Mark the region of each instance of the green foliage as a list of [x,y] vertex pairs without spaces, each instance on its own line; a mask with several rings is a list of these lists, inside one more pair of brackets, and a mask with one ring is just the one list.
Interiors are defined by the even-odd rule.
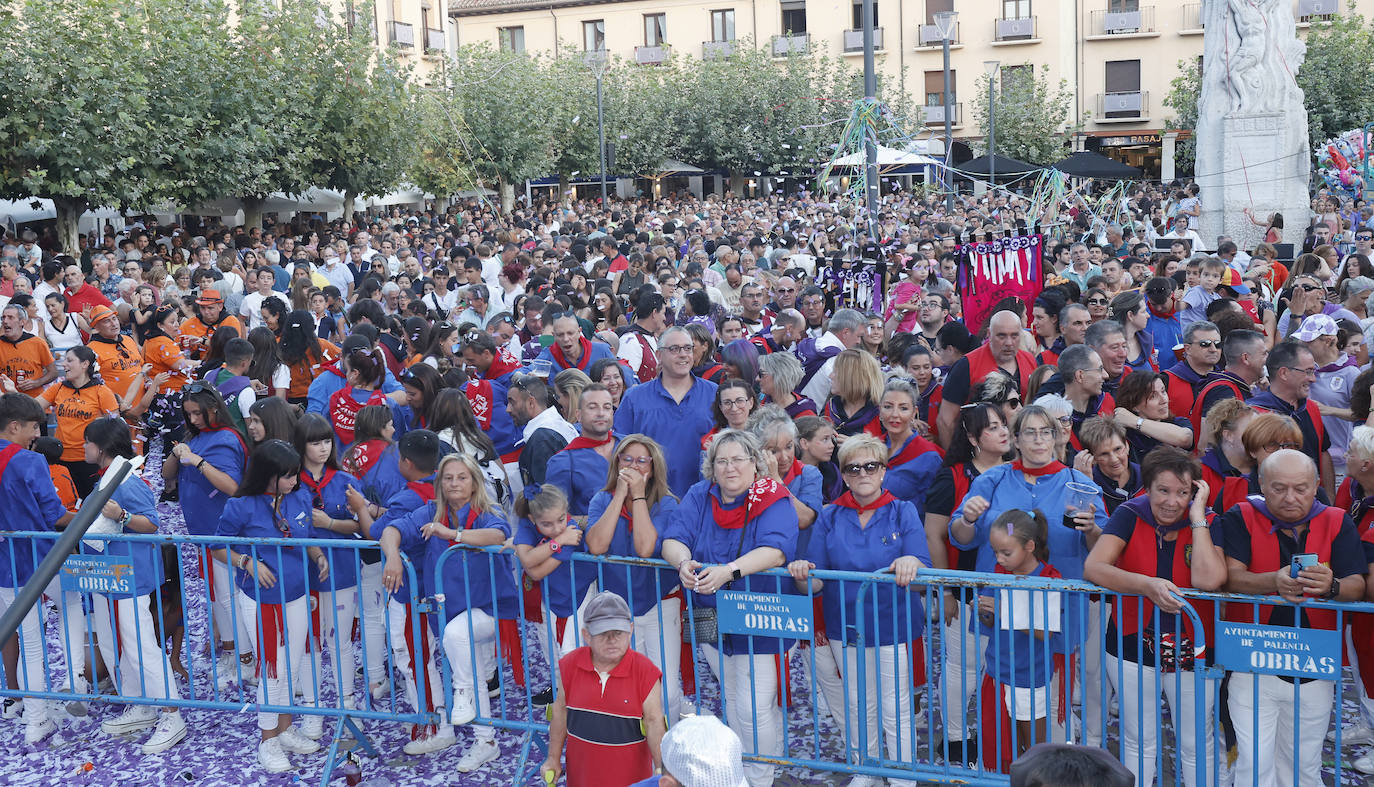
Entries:
[[[1179,74],[1171,80],[1169,92],[1164,96],[1164,105],[1174,112],[1170,127],[1175,129],[1192,130],[1196,128],[1198,116],[1198,102],[1201,90],[1202,74],[1197,59],[1187,59],[1178,61]],[[1179,139],[1176,144],[1175,153],[1176,164],[1181,171],[1191,171],[1196,158],[1196,140],[1190,135],[1187,139]]]
[[[1074,97],[1066,81],[1062,79],[1057,86],[1050,84],[1048,65],[1043,65],[1037,70],[1032,66],[1013,69],[1003,66],[1000,88],[994,97],[996,154],[1035,164],[1049,164],[1062,158],[1069,152],[1065,142],[1077,128],[1069,126]],[[973,116],[986,139],[989,117],[989,76],[983,75],[978,82],[977,93],[973,101]]]
[[1346,13],[1336,15],[1331,22],[1314,22],[1308,32],[1306,57],[1297,75],[1297,82],[1304,92],[1309,125],[1309,140],[1315,144],[1353,128],[1360,128],[1374,119],[1374,96],[1368,87],[1374,79],[1374,30],[1351,2]]

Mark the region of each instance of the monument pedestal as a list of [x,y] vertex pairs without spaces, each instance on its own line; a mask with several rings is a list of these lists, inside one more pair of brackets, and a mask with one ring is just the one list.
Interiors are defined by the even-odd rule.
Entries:
[[1264,228],[1253,224],[1242,212],[1247,208],[1262,222],[1272,213],[1281,213],[1286,221],[1282,242],[1301,244],[1303,236],[1303,226],[1309,214],[1307,132],[1306,119],[1301,113],[1281,112],[1261,114],[1230,113],[1221,118],[1220,131],[1226,142],[1221,151],[1220,171],[1200,180],[1204,209],[1201,235],[1205,244],[1212,245],[1219,234],[1230,234],[1242,249],[1250,249],[1263,239]]

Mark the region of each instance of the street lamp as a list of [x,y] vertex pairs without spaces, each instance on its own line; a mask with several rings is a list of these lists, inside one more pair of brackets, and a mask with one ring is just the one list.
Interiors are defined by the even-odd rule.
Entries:
[[[1000,65],[1000,61],[992,60],[985,60],[984,65],[985,71],[988,76],[988,121],[989,125],[988,136],[989,178],[991,186],[995,187],[995,176],[996,172],[995,157],[995,120],[994,85]],[[990,195],[990,209],[994,197]]]
[[[950,46],[958,14],[954,11],[942,11],[934,14],[934,22],[942,39],[943,59],[943,110],[946,165],[952,158],[952,130],[951,115],[953,103],[951,93]],[[946,185],[946,208],[949,213],[954,212],[954,195],[950,189],[951,183],[947,170],[943,170],[942,175]]]
[[608,63],[607,53],[603,48],[587,52],[584,56],[585,63],[595,76],[596,82],[597,123],[599,146],[601,203],[604,207],[607,203],[606,170],[606,146],[604,132],[602,92],[602,82]]

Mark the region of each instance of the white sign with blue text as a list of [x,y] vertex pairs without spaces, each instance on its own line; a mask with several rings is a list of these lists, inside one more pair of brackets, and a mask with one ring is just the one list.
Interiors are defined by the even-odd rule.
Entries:
[[122,595],[131,593],[133,588],[133,567],[130,557],[122,555],[80,554],[69,556],[64,560],[60,573],[60,586],[65,591]]
[[717,594],[717,624],[719,632],[726,634],[771,637],[810,641],[814,638],[811,600],[805,596],[736,591],[724,591]]
[[1230,671],[1275,675],[1324,680],[1337,680],[1341,667],[1341,644],[1339,632],[1320,629],[1283,627],[1236,622],[1220,621],[1216,630],[1216,653],[1218,665]]

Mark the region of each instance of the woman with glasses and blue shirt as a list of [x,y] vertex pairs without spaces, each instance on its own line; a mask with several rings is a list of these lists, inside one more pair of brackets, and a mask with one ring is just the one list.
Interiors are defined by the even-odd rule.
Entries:
[[[949,523],[950,540],[958,549],[977,552],[976,569],[981,572],[992,572],[995,562],[989,539],[990,524],[1008,510],[1040,511],[1052,519],[1048,540],[1049,560],[1067,579],[1082,579],[1084,560],[1102,532],[1108,517],[1100,490],[1089,476],[1062,463],[1056,452],[1065,430],[1059,419],[1037,403],[1021,409],[1013,422],[1013,439],[1019,458],[1011,463],[990,468],[976,478]],[[1078,650],[1098,626],[1098,616],[1091,611],[1081,596],[1070,596],[1065,599],[1064,643],[1070,652]],[[1089,744],[1101,736],[1101,692],[1086,691],[1084,701],[1087,711],[1084,721]],[[1080,484],[1096,492],[1090,511],[1081,511],[1071,517],[1064,513],[1069,510],[1070,483]],[[1101,653],[1085,652],[1083,686],[1100,686]],[[1057,692],[1050,693],[1057,706]]]

